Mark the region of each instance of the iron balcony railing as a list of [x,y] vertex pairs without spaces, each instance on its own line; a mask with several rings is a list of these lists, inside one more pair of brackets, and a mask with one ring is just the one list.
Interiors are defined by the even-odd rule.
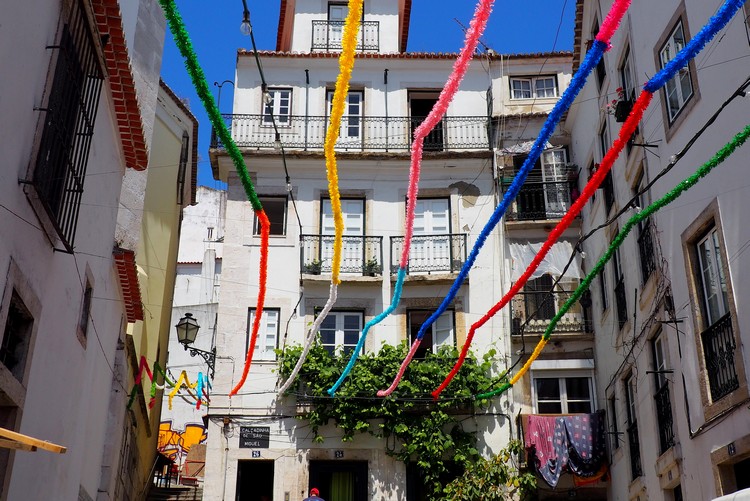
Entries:
[[733,333],[731,314],[727,313],[701,334],[707,372],[712,400],[715,401],[727,395],[739,387],[739,381],[735,366],[735,356],[736,345]]
[[[410,150],[414,129],[423,121],[425,117],[344,116],[336,149],[340,151],[366,151],[397,152]],[[488,150],[490,146],[488,137],[488,118],[480,116],[452,116],[444,118],[425,139],[424,146],[425,151],[464,150]],[[278,127],[280,141],[285,149],[323,150],[329,119],[325,116],[276,115],[275,119]],[[263,149],[274,149],[279,147],[270,115],[248,114],[224,114],[223,118],[236,144],[240,147]],[[225,148],[218,137],[212,137],[211,148]]]
[[[373,276],[382,275],[383,267],[382,236],[343,236],[342,251],[341,273]],[[300,260],[300,268],[302,273],[316,275],[323,273],[330,273],[332,269],[332,261],[334,245],[334,235],[301,235],[302,240]]]
[[654,252],[655,247],[654,245],[652,231],[652,225],[649,218],[642,225],[639,230],[639,234],[637,239],[640,259],[642,278],[642,283],[646,283],[651,275],[656,270],[656,262]]
[[657,422],[659,430],[660,446],[660,453],[664,453],[668,449],[674,445],[674,437],[672,412],[670,395],[668,385],[665,381],[655,394],[655,399],[657,415]]
[[614,290],[617,313],[618,325],[621,330],[627,321],[628,314],[626,294],[623,276],[618,278]]
[[[516,335],[534,333],[543,333],[549,325],[550,321],[570,297],[575,287],[570,290],[558,291],[522,292],[513,297],[511,302],[512,334]],[[576,302],[560,320],[555,327],[555,332],[576,333],[591,333],[592,329],[590,321],[585,316],[584,309],[580,303]]]
[[[339,51],[342,49],[342,41],[345,21],[340,21],[312,20],[312,50]],[[379,51],[379,21],[362,21],[358,33],[356,51]]]
[[640,449],[639,440],[638,427],[637,422],[633,422],[628,426],[627,431],[629,447],[631,471],[632,479],[634,480],[642,475],[642,470]]
[[[438,234],[436,235],[414,235],[411,240],[410,251],[407,273],[412,274],[447,273],[457,273],[462,268],[467,256],[467,234]],[[391,272],[396,274],[404,243],[404,236],[391,237],[390,251],[391,267]]]
[[[571,195],[571,183],[567,181],[558,181],[556,182],[528,182],[524,184],[515,200],[511,205],[506,213],[506,220],[511,221],[548,220],[561,219],[575,200]],[[503,193],[509,187],[510,181],[503,180],[502,185]]]

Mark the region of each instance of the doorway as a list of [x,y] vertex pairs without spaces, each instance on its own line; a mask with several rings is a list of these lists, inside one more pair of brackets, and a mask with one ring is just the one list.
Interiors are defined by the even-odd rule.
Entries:
[[[428,116],[439,97],[439,93],[434,91],[409,91],[409,104],[411,121],[410,140],[409,142],[413,141],[414,133],[416,129],[425,119]],[[444,147],[443,126],[443,121],[441,120],[424,139],[424,151],[443,151]]]
[[315,486],[320,492],[320,496],[327,501],[354,501],[368,499],[368,461],[318,461],[312,460],[310,464],[310,471],[308,491]]
[[273,499],[274,469],[274,461],[262,460],[240,460],[238,463],[236,501],[269,501]]

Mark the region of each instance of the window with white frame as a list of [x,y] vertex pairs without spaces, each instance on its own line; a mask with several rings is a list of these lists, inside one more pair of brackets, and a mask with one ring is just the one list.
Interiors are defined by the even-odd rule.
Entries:
[[[280,310],[272,308],[265,308],[262,313],[253,356],[253,360],[276,360],[275,350],[278,346],[279,324]],[[248,313],[248,318],[246,342],[246,353],[249,348],[250,340],[255,320],[256,308],[249,308]]]
[[592,413],[594,408],[593,386],[591,374],[579,373],[559,374],[536,371],[533,376],[534,407],[537,414],[559,414]]
[[[425,358],[428,352],[437,353],[442,346],[455,347],[454,318],[454,312],[451,310],[447,310],[437,318],[425,332],[421,343],[415,355],[415,358]],[[412,310],[408,312],[408,317],[409,339],[412,344],[416,338],[422,326],[435,311],[430,310]]]
[[344,354],[350,354],[355,348],[359,339],[360,333],[363,327],[363,313],[356,311],[331,311],[322,322],[319,330],[322,345],[329,353],[333,354],[342,349]]
[[268,88],[263,98],[263,112],[262,121],[263,125],[270,126],[273,124],[273,118],[275,118],[277,125],[290,125],[291,111],[292,89],[288,88]]
[[510,79],[511,87],[511,99],[553,98],[558,97],[557,78],[553,75],[544,75],[546,76],[528,77],[513,77]]
[[[677,75],[667,82],[664,88],[667,110],[670,123],[672,123],[688,101],[693,95],[693,86],[689,64],[677,72]],[[682,19],[680,19],[663,46],[659,49],[659,56],[661,68],[664,68],[677,54],[681,50],[682,50],[687,42],[683,25]]]
[[700,276],[701,292],[705,314],[705,327],[707,328],[713,325],[728,313],[727,284],[721,255],[721,251],[717,228],[713,226],[705,236],[696,243]]

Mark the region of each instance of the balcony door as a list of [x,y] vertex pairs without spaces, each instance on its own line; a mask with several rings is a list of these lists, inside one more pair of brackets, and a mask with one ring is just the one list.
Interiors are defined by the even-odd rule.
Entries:
[[329,3],[328,8],[328,49],[341,49],[343,34],[343,29],[348,12],[348,5],[345,3]]
[[[415,129],[426,119],[439,97],[439,93],[434,91],[411,91],[409,94],[409,103],[411,122],[409,145],[413,140]],[[443,151],[444,147],[443,125],[441,120],[424,139],[424,151]]]
[[426,272],[451,269],[450,224],[450,218],[449,199],[418,199],[416,205],[413,232],[409,263],[410,274],[421,272]]
[[[344,222],[344,229],[342,249],[341,273],[362,273],[364,260],[364,199],[342,199],[341,203]],[[331,271],[332,263],[335,228],[332,208],[330,199],[322,199],[322,218],[321,227],[322,241],[321,252],[322,270]]]
[[546,215],[546,219],[556,218],[560,218],[565,215],[571,204],[570,197],[570,191],[568,183],[565,151],[561,149],[544,151],[542,158],[542,175],[544,186],[544,196]]
[[[342,117],[339,133],[339,138],[336,144],[337,147],[342,148],[361,147],[362,143],[362,123],[363,101],[363,91],[349,91],[346,99],[344,113]],[[334,91],[328,91],[327,96],[327,107],[328,115],[330,117]]]

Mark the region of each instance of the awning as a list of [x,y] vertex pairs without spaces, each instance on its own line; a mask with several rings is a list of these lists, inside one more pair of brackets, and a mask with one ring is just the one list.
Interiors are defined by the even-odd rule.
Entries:
[[[528,154],[531,150],[536,140],[534,140],[507,146],[501,149],[501,153],[508,155],[519,155]],[[552,144],[548,142],[545,143],[544,150],[553,148]]]

